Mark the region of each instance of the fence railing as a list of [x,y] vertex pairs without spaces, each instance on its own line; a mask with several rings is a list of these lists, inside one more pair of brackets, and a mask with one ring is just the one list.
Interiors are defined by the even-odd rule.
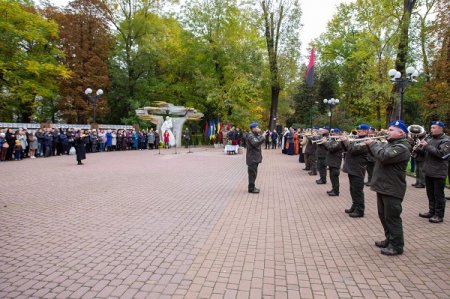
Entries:
[[[92,125],[86,124],[50,124],[28,123],[12,123],[0,122],[0,128],[10,128],[17,129],[21,128],[32,129],[38,129],[42,127],[50,127],[60,129],[60,128],[65,129],[73,128],[76,129],[90,129]],[[98,129],[131,129],[134,127],[130,125],[122,125],[102,124],[98,124]]]

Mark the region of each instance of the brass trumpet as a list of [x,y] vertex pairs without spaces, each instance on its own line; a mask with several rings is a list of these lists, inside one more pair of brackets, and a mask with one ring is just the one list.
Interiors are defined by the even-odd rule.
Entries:
[[313,140],[312,143],[315,144],[324,144],[322,143],[327,142],[331,139],[336,139],[336,141],[340,141],[341,136],[327,136],[329,137],[325,137],[317,140]]

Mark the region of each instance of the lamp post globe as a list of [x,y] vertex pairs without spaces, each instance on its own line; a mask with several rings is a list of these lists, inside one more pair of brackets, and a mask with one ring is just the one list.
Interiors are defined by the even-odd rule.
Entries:
[[102,96],[104,92],[102,89],[98,89],[95,94],[96,95],[92,95],[93,91],[90,87],[86,88],[85,93],[89,100],[92,102],[93,106],[93,122],[95,125],[96,121],[96,108],[98,99]]
[[405,73],[406,71],[406,76],[402,77],[402,73],[396,70],[397,69],[392,69],[388,71],[388,75],[393,83],[394,84],[399,88],[397,90],[400,94],[400,107],[398,119],[403,120],[403,103],[404,93],[407,85],[411,83],[417,82],[416,78],[419,76],[419,72],[413,67],[411,66],[406,68]]

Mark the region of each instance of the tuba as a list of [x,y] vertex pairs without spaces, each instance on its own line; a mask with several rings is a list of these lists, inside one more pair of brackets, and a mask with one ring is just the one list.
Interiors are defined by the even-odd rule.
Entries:
[[425,133],[425,130],[423,126],[417,125],[410,125],[407,129],[411,137],[411,138],[415,139],[419,137]]
[[418,150],[421,150],[422,148],[421,144],[420,146],[420,141],[419,137],[423,136],[423,135],[426,131],[423,126],[417,125],[410,125],[407,129],[410,135],[410,136],[414,141],[414,146],[412,149],[411,156],[412,158],[416,158],[418,154]]

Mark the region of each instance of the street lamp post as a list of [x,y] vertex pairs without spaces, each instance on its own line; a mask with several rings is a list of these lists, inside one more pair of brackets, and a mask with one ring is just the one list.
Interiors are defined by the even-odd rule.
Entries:
[[85,93],[88,98],[93,104],[93,122],[95,125],[96,121],[96,108],[98,99],[102,96],[104,92],[103,91],[102,89],[98,89],[96,92],[96,95],[92,95],[93,91],[91,88],[87,88],[85,91]]
[[410,67],[406,68],[406,77],[402,77],[402,76],[401,72],[400,72],[395,69],[393,69],[389,70],[388,74],[392,83],[398,86],[398,90],[400,94],[400,104],[399,119],[403,121],[403,105],[404,93],[407,85],[411,83],[417,82],[416,78],[417,78],[419,74],[417,70],[413,67]]
[[324,99],[323,102],[324,104],[329,106],[328,117],[329,115],[329,127],[331,131],[332,123],[332,108],[338,104],[339,104],[339,99],[336,99],[333,98],[329,99]]

